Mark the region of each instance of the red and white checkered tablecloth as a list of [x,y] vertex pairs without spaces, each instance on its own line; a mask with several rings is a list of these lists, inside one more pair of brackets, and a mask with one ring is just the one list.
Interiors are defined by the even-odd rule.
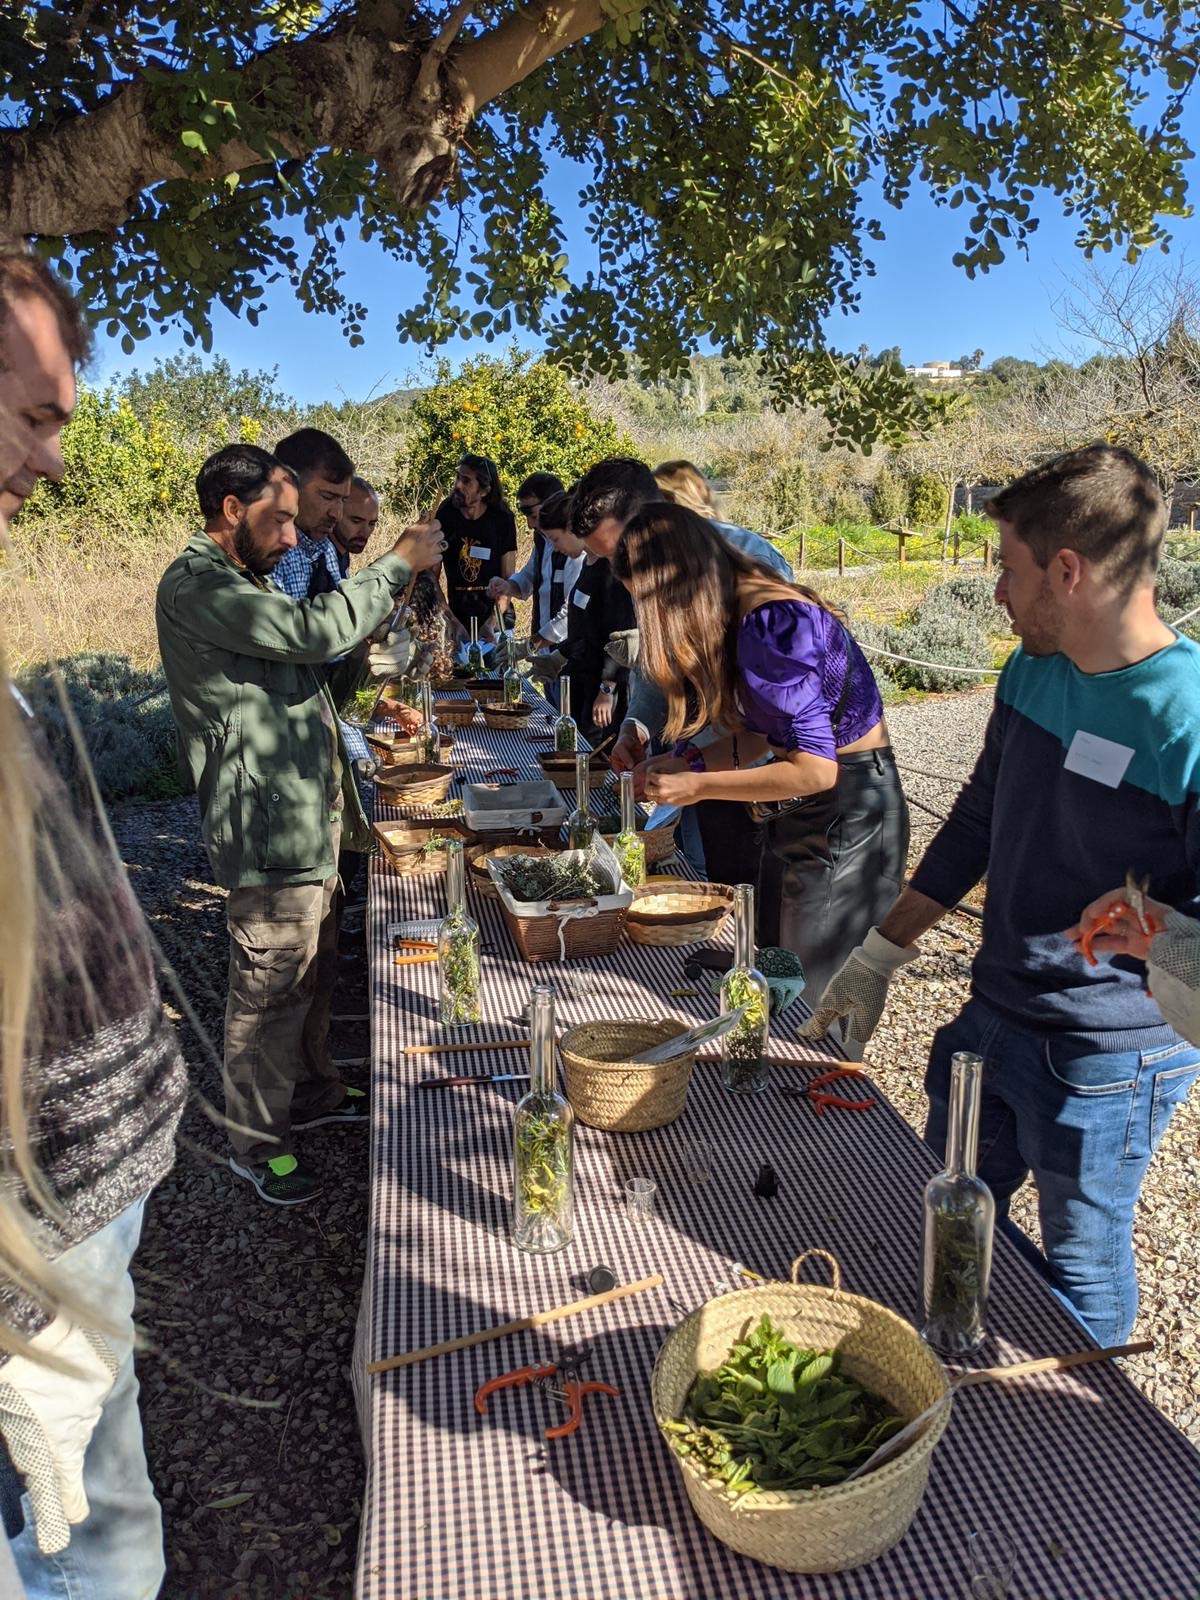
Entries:
[[[620,1136],[577,1127],[575,1241],[555,1257],[529,1258],[509,1244],[511,1119],[522,1084],[416,1091],[416,1080],[431,1073],[524,1070],[519,1052],[404,1057],[405,1045],[439,1042],[434,966],[395,967],[385,936],[390,921],[443,914],[443,877],[402,878],[373,860],[369,912],[373,1028],[370,1234],[354,1372],[368,1464],[355,1592],[360,1600],[954,1600],[968,1592],[964,1540],[979,1525],[1007,1528],[1018,1551],[1012,1600],[1196,1600],[1200,1578],[1200,1456],[1115,1367],[1099,1366],[964,1391],[934,1457],[928,1491],[907,1537],[875,1563],[838,1575],[798,1577],[743,1559],[712,1538],[690,1510],[676,1465],[652,1423],[648,1380],[657,1349],[682,1312],[708,1297],[736,1259],[781,1279],[800,1249],[824,1245],[841,1260],[847,1288],[915,1317],[922,1189],[937,1163],[893,1108],[823,1118],[771,1088],[749,1102],[723,1092],[715,1063],[698,1063],[683,1116],[669,1128]],[[559,994],[560,1027],[599,1014],[709,1016],[715,1002],[668,995],[682,984],[682,954],[625,944],[611,957],[582,963],[526,965],[515,952],[495,902],[474,900],[471,909],[498,953],[484,957],[484,1038],[512,1036],[530,985],[594,971],[598,995]],[[1004,1239],[996,1241],[988,1364],[1080,1348],[1089,1340]],[[666,1285],[571,1320],[369,1378],[365,1362],[474,1331],[586,1295],[585,1274],[602,1262],[624,1283],[661,1271]],[[623,1389],[621,1400],[592,1396],[577,1435],[550,1443],[542,1435],[559,1410],[534,1388],[504,1391],[479,1418],[471,1401],[480,1382],[583,1341],[591,1350],[586,1373]],[[478,725],[456,734],[455,764],[477,774],[498,764],[536,772],[531,743]],[[624,1218],[622,1182],[635,1174],[657,1179],[655,1219],[638,1228]],[[686,1144],[698,1134],[716,1151],[712,1181],[698,1186],[685,1177]],[[815,1052],[777,1023],[772,1048],[780,1078]],[[781,1190],[774,1200],[755,1199],[751,1185],[764,1159],[775,1167]]]

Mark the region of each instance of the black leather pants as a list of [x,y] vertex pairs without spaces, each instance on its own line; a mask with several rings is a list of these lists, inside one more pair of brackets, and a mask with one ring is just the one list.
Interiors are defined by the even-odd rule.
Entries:
[[868,932],[892,906],[904,881],[909,839],[909,815],[892,751],[887,747],[838,757],[839,776],[835,788],[810,798],[788,814],[768,823],[759,876],[758,944],[784,947],[800,955],[806,978],[805,1000],[814,1006],[829,979]]

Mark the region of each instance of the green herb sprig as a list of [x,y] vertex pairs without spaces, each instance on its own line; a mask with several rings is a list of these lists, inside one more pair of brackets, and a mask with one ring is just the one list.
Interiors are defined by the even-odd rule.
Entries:
[[[559,1115],[553,1097],[527,1096],[519,1109],[515,1129],[517,1202],[521,1232],[541,1235],[547,1228],[563,1226],[570,1197],[571,1173],[571,1131],[569,1123]],[[539,1241],[526,1239],[526,1244]]]
[[713,1372],[700,1373],[689,1390],[682,1419],[664,1424],[674,1450],[690,1458],[737,1496],[759,1492],[805,1490],[839,1483],[905,1422],[884,1400],[841,1372],[838,1354],[796,1347],[763,1316],[755,1331],[734,1345],[724,1363]]
[[613,892],[613,886],[603,881],[594,867],[567,854],[544,857],[512,856],[498,864],[502,882],[516,901],[529,902],[591,898]]
[[730,1087],[737,1088],[752,1081],[756,1075],[764,1053],[768,1026],[768,1006],[760,989],[748,972],[734,968],[724,979],[721,990],[722,1009],[730,1012],[743,1006],[747,1008],[738,1023],[723,1038],[723,1056]]

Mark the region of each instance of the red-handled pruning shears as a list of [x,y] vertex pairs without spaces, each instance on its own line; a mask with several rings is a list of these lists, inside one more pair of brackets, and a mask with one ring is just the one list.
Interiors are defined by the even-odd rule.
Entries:
[[802,1088],[786,1089],[781,1092],[794,1097],[807,1099],[813,1104],[815,1113],[818,1117],[823,1116],[827,1109],[854,1111],[867,1111],[874,1108],[877,1102],[872,1098],[855,1100],[824,1092],[825,1085],[844,1078],[860,1078],[864,1075],[858,1067],[845,1066],[829,1070],[815,1078]]
[[[530,1365],[489,1380],[476,1391],[474,1402],[476,1411],[482,1415],[486,1413],[488,1396],[500,1389],[534,1383],[546,1393],[568,1405],[569,1411],[566,1421],[545,1431],[545,1438],[556,1439],[575,1433],[582,1421],[582,1396],[591,1393],[600,1393],[620,1398],[620,1391],[604,1382],[579,1382],[579,1369],[587,1355],[586,1351],[572,1347],[563,1351],[557,1363],[538,1367]],[[554,1387],[552,1381],[558,1375],[562,1388]]]

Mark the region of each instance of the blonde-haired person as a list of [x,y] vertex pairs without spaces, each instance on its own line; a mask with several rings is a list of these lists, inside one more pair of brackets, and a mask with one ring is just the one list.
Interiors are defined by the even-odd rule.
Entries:
[[794,950],[803,962],[810,992],[817,995],[900,889],[907,855],[908,815],[874,678],[865,657],[840,619],[813,591],[785,581],[729,544],[709,521],[678,505],[651,503],[629,520],[613,559],[614,572],[630,589],[637,609],[641,644],[639,669],[667,699],[666,737],[685,742],[710,721],[731,731],[702,750],[687,745],[675,756],[652,758],[639,768],[645,796],[656,803],[689,806],[709,799],[756,804],[766,824],[766,841],[759,870],[759,940]]
[[[133,1361],[133,1286],[129,1271],[147,1194],[169,1170],[186,1089],[183,1061],[161,1005],[146,928],[84,768],[69,790],[44,749],[35,720],[10,683],[0,660],[0,905],[0,1352],[0,1510],[19,1577],[30,1600],[86,1595],[97,1600],[154,1600],[163,1578],[161,1516],[144,1458]],[[18,509],[40,478],[62,476],[59,434],[75,403],[74,369],[87,350],[87,337],[77,307],[62,285],[34,257],[0,253],[0,526]]]

